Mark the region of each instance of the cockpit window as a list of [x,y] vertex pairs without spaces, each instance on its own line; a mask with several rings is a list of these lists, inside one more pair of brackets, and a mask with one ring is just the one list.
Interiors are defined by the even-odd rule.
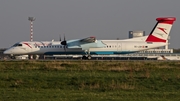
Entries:
[[22,44],[14,44],[13,47],[22,46]]
[[18,46],[22,46],[22,44],[18,44]]

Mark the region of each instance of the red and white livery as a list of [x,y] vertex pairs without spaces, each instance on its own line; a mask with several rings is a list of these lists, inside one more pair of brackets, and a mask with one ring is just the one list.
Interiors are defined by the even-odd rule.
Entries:
[[57,42],[51,41],[45,41],[47,42],[41,41],[24,41],[16,43],[16,44],[4,51],[4,54],[24,55],[39,54],[51,55],[62,54],[77,54],[85,56],[83,57],[88,57],[90,60],[91,55],[98,54],[106,55],[111,54],[125,54],[132,53],[145,50],[164,46],[168,44],[166,41],[167,41],[169,35],[174,22],[176,21],[176,17],[161,17],[156,19],[157,21],[156,25],[154,27],[149,35],[147,36],[140,37],[136,38],[119,40],[98,40],[94,37],[86,37],[88,38],[70,40],[66,41],[64,38],[64,41],[55,41]]

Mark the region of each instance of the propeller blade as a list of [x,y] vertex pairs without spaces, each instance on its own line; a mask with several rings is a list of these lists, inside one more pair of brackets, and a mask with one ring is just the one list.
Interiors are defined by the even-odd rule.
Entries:
[[66,52],[66,45],[64,45],[64,49]]
[[64,49],[66,56],[67,54],[66,53],[66,49],[67,45],[64,45]]
[[65,34],[64,35],[64,41],[66,41]]
[[63,47],[66,55],[66,50],[67,44],[65,34],[64,35],[64,39],[61,43],[61,45],[65,46]]
[[59,41],[61,41],[61,35],[59,35]]

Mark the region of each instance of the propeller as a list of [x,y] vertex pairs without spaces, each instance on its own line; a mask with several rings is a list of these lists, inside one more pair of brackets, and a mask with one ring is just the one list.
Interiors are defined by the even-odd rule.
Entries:
[[64,36],[64,40],[60,43],[63,45],[67,45],[66,39],[65,38],[65,34]]
[[61,43],[61,45],[65,46],[64,47],[65,52],[66,52],[67,42],[64,34],[64,39]]

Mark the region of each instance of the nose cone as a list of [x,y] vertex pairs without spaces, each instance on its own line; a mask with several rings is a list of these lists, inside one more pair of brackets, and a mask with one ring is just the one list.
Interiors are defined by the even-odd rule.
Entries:
[[8,49],[4,51],[3,54],[12,54],[12,52]]

